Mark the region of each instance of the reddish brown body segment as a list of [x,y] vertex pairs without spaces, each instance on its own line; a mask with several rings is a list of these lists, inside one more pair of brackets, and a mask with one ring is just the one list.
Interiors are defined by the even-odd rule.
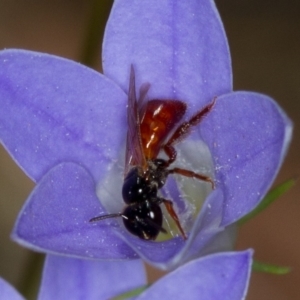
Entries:
[[142,146],[144,155],[147,160],[151,160],[156,159],[160,151],[168,136],[185,114],[186,110],[186,105],[184,102],[176,100],[150,100],[145,105],[145,107],[141,110],[145,112],[141,119],[140,127],[141,137]]

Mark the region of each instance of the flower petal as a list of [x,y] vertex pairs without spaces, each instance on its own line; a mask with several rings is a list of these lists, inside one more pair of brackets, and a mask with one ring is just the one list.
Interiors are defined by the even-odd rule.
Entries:
[[229,251],[233,250],[236,241],[237,229],[235,225],[226,227],[221,226],[224,197],[222,192],[220,189],[216,189],[207,198],[194,224],[188,240],[183,251],[177,257],[173,259],[173,263],[177,261],[180,264],[205,255],[217,252]]
[[63,163],[50,170],[42,179],[32,193],[23,208],[18,217],[12,236],[17,242],[35,250],[87,258],[112,259],[118,259],[137,258],[137,256],[122,240],[115,235],[113,226],[107,225],[107,222],[89,223],[90,219],[104,212],[95,193],[95,184],[92,178],[88,172],[80,166],[72,163]]
[[24,300],[24,299],[16,290],[16,289],[6,282],[4,279],[0,278],[0,300],[8,300],[6,299],[13,300]]
[[214,108],[201,124],[201,132],[204,140],[212,151],[215,167],[217,186],[221,187],[224,192],[224,207],[222,225],[224,226],[232,223],[249,212],[260,202],[272,183],[277,173],[285,155],[289,143],[291,139],[292,126],[291,122],[278,105],[270,98],[266,96],[254,93],[246,92],[235,92],[218,98]]
[[53,166],[63,161],[72,161],[84,165],[91,172],[95,179],[100,180],[109,164],[118,156],[122,143],[124,143],[126,134],[126,111],[127,97],[123,91],[112,82],[99,73],[68,60],[45,54],[19,50],[0,51],[0,139],[6,148],[28,176],[37,181]]
[[230,252],[212,255],[195,260],[170,273],[154,284],[135,300],[152,299],[161,299],[162,294],[165,298],[172,299],[187,299],[191,300],[195,299],[216,300],[220,299],[225,300],[240,300],[245,299],[250,277],[252,260],[252,250],[241,252]]
[[50,170],[41,180],[27,201],[17,220],[12,236],[17,242],[38,251],[44,251],[48,253],[56,253],[81,257],[103,259],[119,259],[136,258],[138,253],[141,257],[150,263],[162,269],[170,269],[201,255],[218,251],[231,250],[234,239],[234,232],[220,227],[223,198],[220,190],[214,191],[207,199],[196,221],[188,241],[183,241],[181,237],[163,242],[156,242],[144,241],[131,235],[121,226],[113,220],[107,220],[92,224],[87,222],[93,217],[103,214],[104,210],[95,194],[95,185],[89,174],[81,167],[72,163],[63,163]]
[[224,30],[216,8],[214,2],[210,0],[195,0],[185,1],[167,0],[163,1],[159,0],[148,1],[132,0],[123,1],[117,0],[114,4],[106,29],[103,47],[103,66],[105,75],[114,80],[126,91],[128,87],[130,65],[133,64],[136,70],[138,87],[145,82],[149,82],[152,86],[149,92],[150,98],[163,98],[180,99],[194,105],[198,109],[210,101],[213,97],[232,91],[232,79],[230,55]]
[[55,299],[59,300],[72,299],[72,300],[87,299],[91,300],[95,299],[108,299],[146,284],[146,276],[143,264],[140,260],[124,261],[96,261],[77,259],[51,255],[48,255],[45,264],[40,292],[38,300],[51,300]]

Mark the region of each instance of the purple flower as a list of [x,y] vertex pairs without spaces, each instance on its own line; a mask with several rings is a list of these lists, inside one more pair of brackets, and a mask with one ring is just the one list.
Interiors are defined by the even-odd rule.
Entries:
[[[247,92],[232,92],[232,78],[230,57],[225,33],[213,1],[207,0],[174,1],[161,1],[117,0],[114,4],[106,29],[103,50],[104,76],[76,63],[49,55],[19,50],[3,50],[0,55],[0,137],[4,146],[23,170],[37,185],[20,213],[12,235],[16,241],[35,250],[77,257],[109,260],[141,258],[163,269],[171,268],[209,253],[232,249],[236,227],[234,223],[258,205],[272,183],[281,164],[291,137],[292,125],[285,114],[272,99],[263,95]],[[151,242],[142,240],[130,235],[116,219],[110,219],[93,224],[89,223],[90,218],[107,213],[120,212],[124,205],[121,198],[122,173],[127,126],[126,119],[127,93],[131,63],[135,67],[137,88],[147,82],[151,84],[149,99],[180,99],[188,104],[187,118],[217,97],[216,103],[213,109],[195,130],[191,137],[183,143],[181,162],[188,161],[201,170],[200,163],[204,160],[205,172],[209,170],[211,156],[216,189],[208,195],[190,229],[188,241],[178,237],[162,242]],[[167,192],[176,198],[176,190],[181,187],[168,178],[169,184]],[[192,184],[183,182],[182,189],[189,192]],[[194,205],[202,197],[197,190]],[[190,179],[198,187],[203,185]]]
[[[38,299],[42,300],[55,299],[59,300],[68,299],[87,299],[91,300],[102,299],[110,299],[118,295],[145,284],[145,274],[140,260],[117,262],[94,261],[48,255],[46,261]],[[244,299],[248,288],[251,266],[251,251],[243,252],[228,252],[219,254],[215,254],[192,261],[177,269],[159,280],[136,298],[136,300],[149,299],[161,299],[162,295],[169,298],[176,296],[176,299],[199,299],[201,294],[201,299],[209,300],[222,299],[239,300]],[[15,300],[19,300],[23,299],[16,291],[0,278],[0,300],[8,299]]]
[[13,300],[23,300],[24,298],[11,286],[5,281],[1,278],[0,279],[0,300],[10,299]]

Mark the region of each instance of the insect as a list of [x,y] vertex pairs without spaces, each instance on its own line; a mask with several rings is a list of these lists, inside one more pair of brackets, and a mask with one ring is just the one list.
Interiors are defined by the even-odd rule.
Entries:
[[[215,184],[210,177],[188,170],[180,168],[168,168],[176,159],[177,154],[174,145],[184,139],[190,132],[192,127],[197,125],[211,110],[215,103],[215,99],[209,104],[199,111],[187,121],[182,123],[176,127],[186,112],[187,107],[184,102],[177,100],[165,100],[157,99],[146,101],[144,100],[150,85],[146,85],[142,86],[139,100],[136,96],[135,77],[133,66],[131,66],[128,100],[127,115],[128,127],[125,164],[125,176],[122,191],[123,199],[126,205],[123,211],[118,213],[103,215],[92,218],[90,222],[100,221],[109,218],[122,217],[124,225],[129,232],[145,240],[155,240],[160,232],[167,233],[163,226],[163,214],[160,205],[163,204],[174,221],[184,239],[187,238],[171,201],[159,196],[158,192],[164,185],[169,174],[179,174],[183,176],[194,178],[211,183],[213,189]],[[157,157],[162,149],[169,159],[162,159]]]

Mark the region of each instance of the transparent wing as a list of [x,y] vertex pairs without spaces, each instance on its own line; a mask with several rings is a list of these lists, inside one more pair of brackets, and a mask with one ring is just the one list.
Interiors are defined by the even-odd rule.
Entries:
[[133,66],[131,64],[130,78],[128,94],[127,119],[128,126],[127,139],[125,159],[125,170],[124,175],[126,176],[131,166],[140,166],[145,169],[146,165],[146,160],[144,155],[143,150],[141,139],[140,124],[140,112],[139,107],[142,103],[145,97],[145,93],[140,99],[139,103],[137,102],[135,84],[135,75]]

